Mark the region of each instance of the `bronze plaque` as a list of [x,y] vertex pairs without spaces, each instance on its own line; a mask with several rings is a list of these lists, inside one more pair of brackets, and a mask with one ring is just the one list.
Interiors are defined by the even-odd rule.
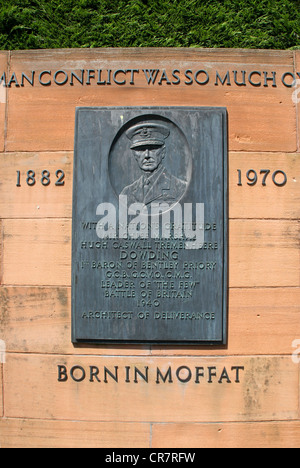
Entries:
[[185,107],[122,107],[116,108],[77,108],[76,118],[73,193],[72,294],[72,339],[74,343],[87,342],[107,343],[112,342],[192,344],[224,344],[226,340],[227,290],[227,114],[225,108]]

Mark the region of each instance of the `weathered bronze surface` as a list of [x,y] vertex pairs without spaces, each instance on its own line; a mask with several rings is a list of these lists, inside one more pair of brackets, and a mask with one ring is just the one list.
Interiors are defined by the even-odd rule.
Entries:
[[227,287],[227,114],[225,108],[131,107],[125,108],[78,108],[76,116],[73,195],[72,294],[72,342],[113,342],[198,344],[222,344],[226,343]]

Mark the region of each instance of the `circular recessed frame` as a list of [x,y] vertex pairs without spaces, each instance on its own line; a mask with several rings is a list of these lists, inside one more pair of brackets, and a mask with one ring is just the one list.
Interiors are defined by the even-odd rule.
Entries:
[[[147,206],[153,203],[166,203],[171,207],[182,200],[187,190],[191,178],[192,168],[192,154],[187,140],[181,129],[173,121],[158,115],[145,114],[137,117],[125,123],[118,132],[111,146],[108,162],[108,172],[111,184],[117,197],[121,195],[126,195],[128,199],[128,205],[135,203],[142,203]],[[143,169],[137,158],[143,158],[143,154],[149,158],[154,157],[157,152],[159,163],[153,172]]]

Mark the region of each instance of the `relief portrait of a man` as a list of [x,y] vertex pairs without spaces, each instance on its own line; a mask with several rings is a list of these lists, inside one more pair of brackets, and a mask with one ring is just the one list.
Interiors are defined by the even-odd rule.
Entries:
[[139,203],[147,205],[153,202],[173,204],[182,198],[186,190],[186,182],[170,174],[164,166],[163,162],[166,155],[166,141],[170,134],[170,130],[164,125],[156,123],[144,123],[133,126],[125,133],[131,144],[130,148],[141,172],[141,177],[123,189],[121,195],[127,196],[128,204]]

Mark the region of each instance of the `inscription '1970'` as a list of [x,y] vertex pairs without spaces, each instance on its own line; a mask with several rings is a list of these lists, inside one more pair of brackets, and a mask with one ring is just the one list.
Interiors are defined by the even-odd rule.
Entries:
[[[73,342],[91,341],[100,342],[113,341],[195,343],[225,342],[226,302],[226,216],[226,138],[225,129],[226,111],[191,108],[157,109],[122,108],[100,109],[79,108],[77,112],[74,175],[73,220],[73,277],[72,286]],[[208,146],[209,138],[202,137],[205,126],[213,146]]]

